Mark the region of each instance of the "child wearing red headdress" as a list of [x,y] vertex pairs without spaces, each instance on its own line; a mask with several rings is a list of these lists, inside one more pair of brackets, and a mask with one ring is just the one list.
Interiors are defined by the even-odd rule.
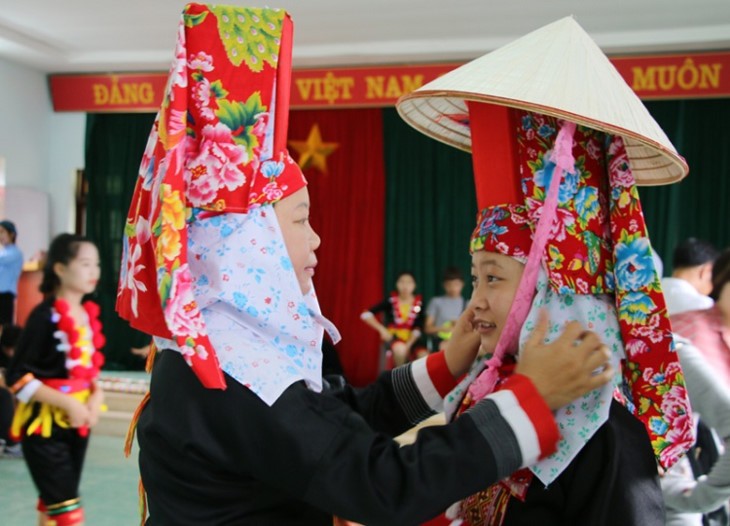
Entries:
[[22,442],[23,455],[38,492],[39,525],[68,526],[84,524],[84,515],[79,493],[79,485],[90,430],[98,421],[103,401],[103,393],[96,381],[105,359],[100,350],[105,344],[99,319],[99,306],[90,301],[83,301],[84,297],[95,290],[100,275],[98,251],[93,243],[81,236],[62,233],[51,242],[40,288],[47,298],[32,311],[18,341],[8,374],[8,382],[19,401],[11,429],[12,434]]

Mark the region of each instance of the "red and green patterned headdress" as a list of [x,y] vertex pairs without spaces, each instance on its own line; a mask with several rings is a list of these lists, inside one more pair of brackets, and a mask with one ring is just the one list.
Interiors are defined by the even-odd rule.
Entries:
[[[495,352],[497,363],[505,353],[516,351],[517,338],[530,310],[540,268],[547,274],[549,285],[557,295],[613,295],[626,359],[621,369],[632,399],[623,401],[645,425],[660,464],[669,468],[691,444],[693,435],[682,375],[640,205],[636,180],[653,185],[680,180],[687,174],[687,166],[640,101],[588,35],[570,18],[553,23],[447,74],[402,98],[397,105],[402,117],[419,130],[439,140],[472,152],[480,212],[470,249],[492,251],[526,260],[524,275]],[[470,389],[477,399],[493,388],[494,368],[483,372]]]
[[119,314],[135,328],[153,335],[173,340],[181,348],[191,349],[192,368],[206,387],[226,388],[214,349],[207,336],[204,321],[191,290],[192,276],[188,267],[187,222],[195,214],[245,213],[252,207],[273,203],[305,186],[306,182],[301,171],[285,149],[288,119],[291,72],[292,21],[284,10],[189,4],[183,9],[174,59],[162,105],[155,121],[143,158],[125,229],[123,261],[116,308]]

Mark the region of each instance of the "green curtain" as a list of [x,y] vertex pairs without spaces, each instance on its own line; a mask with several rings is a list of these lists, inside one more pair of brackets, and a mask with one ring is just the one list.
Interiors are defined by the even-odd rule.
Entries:
[[663,187],[640,187],[640,196],[652,244],[663,260],[665,276],[671,273],[671,258],[674,247],[682,240],[691,236],[707,240],[721,249],[730,246],[730,126],[730,99],[666,101],[650,101],[645,104],[679,152],[688,162],[690,173],[682,182]]
[[[392,289],[397,271],[410,269],[416,276],[420,291],[427,300],[441,293],[441,275],[445,266],[460,266],[468,282],[469,268],[468,241],[476,219],[476,201],[470,155],[426,137],[405,124],[394,109],[384,109],[383,115],[386,200],[384,294]],[[647,107],[690,165],[691,175],[681,183],[663,187],[642,187],[640,191],[646,219],[653,245],[665,262],[665,274],[671,272],[671,250],[684,237],[694,236],[706,239],[721,248],[730,245],[730,128],[730,99],[647,102]],[[129,353],[130,346],[143,346],[149,338],[131,329],[115,315],[114,307],[119,270],[122,231],[143,150],[154,118],[153,114],[90,114],[87,120],[86,170],[89,181],[89,195],[87,213],[87,234],[99,247],[102,260],[102,280],[97,293],[108,342],[106,350],[108,369],[141,368],[143,362]]]
[[[385,292],[393,290],[396,274],[403,269],[414,272],[420,292],[426,301],[434,296],[444,294],[441,285],[442,274],[445,267],[455,265],[461,268],[468,284],[470,272],[469,240],[476,221],[476,199],[470,155],[427,137],[406,124],[393,108],[383,111],[386,180],[385,257]],[[463,293],[468,297],[468,286]]]
[[[386,216],[385,291],[392,289],[395,275],[401,269],[411,269],[416,275],[420,291],[428,298],[440,293],[440,272],[449,264],[458,264],[468,275],[469,261],[467,252],[468,236],[474,226],[476,207],[470,155],[426,137],[403,122],[395,110],[384,110],[386,181]],[[720,249],[730,246],[730,128],[730,99],[702,99],[674,101],[649,101],[644,103],[690,166],[690,175],[680,183],[658,187],[639,187],[642,204],[653,247],[663,259],[665,276],[671,273],[671,255],[674,247],[683,239],[692,236],[710,241]]]
[[101,305],[101,317],[107,341],[104,351],[107,359],[105,369],[112,370],[139,369],[143,368],[143,361],[130,353],[131,346],[140,347],[149,343],[149,337],[130,328],[127,322],[118,317],[114,310],[121,257],[123,229],[136,180],[141,159],[154,118],[154,114],[88,114],[87,119],[85,168],[89,186],[87,203],[86,234],[98,247],[101,260],[102,274],[95,300]]

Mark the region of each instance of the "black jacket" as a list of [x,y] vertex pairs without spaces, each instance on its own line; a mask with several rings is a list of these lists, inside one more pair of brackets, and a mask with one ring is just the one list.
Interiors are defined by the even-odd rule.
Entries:
[[[521,463],[520,450],[511,428],[505,423],[494,402],[482,401],[480,420],[467,414],[450,425],[422,429],[413,445],[401,447],[391,439],[431,413],[413,383],[408,365],[383,374],[373,386],[359,390],[343,385],[318,394],[307,389],[302,381],[289,387],[271,407],[227,375],[227,390],[205,390],[178,352],[164,351],[157,358],[152,377],[150,402],[141,414],[137,431],[140,447],[139,464],[148,499],[150,515],[148,526],[313,525],[332,526],[332,514],[369,525],[416,525],[440,513],[452,503],[483,488],[514,471]],[[490,434],[477,427],[477,422],[489,422]]]

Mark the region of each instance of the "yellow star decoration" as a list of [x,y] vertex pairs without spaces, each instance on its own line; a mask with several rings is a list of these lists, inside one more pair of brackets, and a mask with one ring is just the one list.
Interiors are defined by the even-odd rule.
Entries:
[[310,130],[308,137],[305,141],[297,141],[291,140],[288,144],[299,153],[298,164],[303,170],[313,166],[325,174],[327,173],[326,157],[332,153],[338,148],[339,144],[334,142],[330,143],[322,142],[321,134],[318,124],[314,124]]

